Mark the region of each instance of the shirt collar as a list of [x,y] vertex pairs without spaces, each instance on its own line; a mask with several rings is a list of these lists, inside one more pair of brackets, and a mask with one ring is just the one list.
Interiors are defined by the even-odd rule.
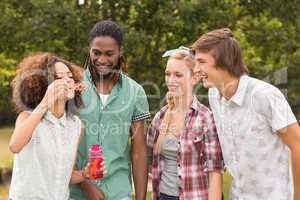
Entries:
[[64,112],[63,116],[59,118],[55,117],[50,111],[47,111],[44,117],[45,119],[54,124],[56,124],[56,123],[61,125],[61,126],[65,127],[67,122],[66,116],[66,112]]
[[192,110],[196,111],[200,108],[199,107],[198,105],[199,101],[196,96],[195,94],[193,97],[192,105],[191,103],[190,109],[194,109]]
[[234,102],[235,103],[240,106],[242,105],[245,97],[247,88],[249,81],[249,76],[247,75],[243,75],[242,77],[241,75],[239,82],[237,90],[235,94],[231,97],[230,101]]

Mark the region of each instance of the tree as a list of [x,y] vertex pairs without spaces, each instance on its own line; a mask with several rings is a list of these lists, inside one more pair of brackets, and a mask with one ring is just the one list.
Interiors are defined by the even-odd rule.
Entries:
[[[299,0],[292,0],[283,4],[280,0],[269,1],[257,0],[225,0],[221,1],[211,0],[133,0],[103,0],[101,4],[95,0],[86,0],[84,5],[78,5],[78,0],[25,0],[21,1],[15,0],[1,0],[0,5],[0,31],[1,35],[0,42],[0,50],[6,59],[13,60],[17,63],[26,54],[33,51],[48,51],[53,52],[80,65],[84,62],[88,47],[88,33],[95,22],[104,19],[114,19],[125,31],[124,52],[129,64],[129,75],[144,85],[146,91],[149,96],[151,109],[154,113],[159,108],[166,89],[164,85],[164,67],[167,59],[160,58],[164,51],[183,45],[188,46],[202,34],[213,29],[224,27],[228,27],[232,29],[235,35],[239,40],[244,51],[244,58],[253,76],[260,78],[272,77],[277,70],[287,67],[289,72],[288,87],[292,105],[298,105],[300,101],[298,93],[295,89],[298,83],[296,75],[299,70],[295,67],[298,63],[300,40],[300,7]],[[199,87],[198,93],[206,94],[203,88]]]

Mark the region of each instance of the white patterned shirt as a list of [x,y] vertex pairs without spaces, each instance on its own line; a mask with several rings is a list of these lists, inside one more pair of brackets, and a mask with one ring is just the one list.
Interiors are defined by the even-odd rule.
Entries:
[[48,111],[36,128],[29,143],[25,145],[19,153],[14,155],[14,162],[12,178],[9,194],[9,199],[16,200],[35,200],[39,199],[48,200],[67,200],[69,197],[69,184],[76,155],[78,140],[80,136],[81,123],[79,118],[70,114],[65,114],[59,119]]
[[275,87],[270,84],[245,75],[240,78],[238,90],[230,100],[225,100],[220,94],[216,88],[209,89],[209,102],[214,115],[226,168],[233,178],[231,190],[231,200],[290,200],[292,197],[292,181],[289,175],[289,152],[287,147],[277,135],[276,131],[289,125],[297,121],[283,94]]

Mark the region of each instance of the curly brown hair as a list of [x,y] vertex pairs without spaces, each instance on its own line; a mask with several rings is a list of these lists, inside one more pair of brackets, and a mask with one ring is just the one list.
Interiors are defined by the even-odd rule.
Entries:
[[[43,52],[39,52],[37,53],[32,53],[27,56],[19,63],[17,71],[15,76],[11,84],[13,92],[13,101],[16,107],[17,111],[32,110],[40,103],[44,96],[49,85],[56,79],[55,74],[55,69],[54,67],[55,63],[60,62],[64,63],[69,69],[73,76],[75,83],[81,82],[83,77],[82,74],[81,69],[74,64],[63,59],[51,53]],[[74,99],[68,101],[67,105],[71,103],[75,106],[75,109],[79,109],[83,104],[81,97],[81,93],[75,90],[75,95]]]

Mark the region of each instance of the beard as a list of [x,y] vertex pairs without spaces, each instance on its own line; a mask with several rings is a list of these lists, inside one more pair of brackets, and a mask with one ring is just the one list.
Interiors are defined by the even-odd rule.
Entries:
[[95,73],[97,80],[98,81],[105,80],[109,80],[113,78],[115,74],[119,73],[120,69],[119,64],[118,62],[116,65],[108,65],[109,69],[110,70],[106,73],[104,73],[97,69],[97,66],[95,64],[91,63],[91,67]]
[[97,77],[98,81],[101,80],[107,80],[112,79],[112,78],[116,72],[114,72],[112,71],[105,74],[101,73],[102,72],[97,71]]

